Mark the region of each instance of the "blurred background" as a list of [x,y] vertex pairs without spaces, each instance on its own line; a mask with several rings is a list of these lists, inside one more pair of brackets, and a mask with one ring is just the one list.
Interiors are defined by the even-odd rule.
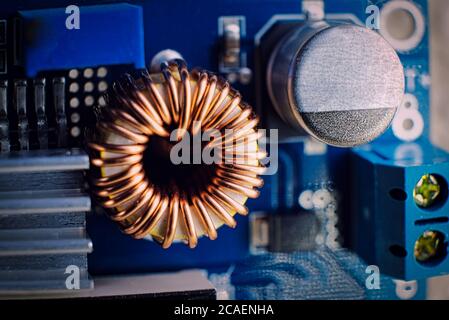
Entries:
[[431,65],[432,81],[431,100],[432,138],[435,143],[446,150],[449,150],[449,131],[448,127],[449,123],[449,42],[449,1],[445,0],[430,0],[429,4],[431,32]]
[[[432,84],[431,89],[431,119],[432,123],[431,136],[434,143],[448,151],[449,149],[449,1],[445,0],[429,0],[431,43],[430,42],[431,52],[431,66]],[[428,299],[449,299],[449,277],[445,276],[432,278],[428,280],[429,287],[428,294]]]

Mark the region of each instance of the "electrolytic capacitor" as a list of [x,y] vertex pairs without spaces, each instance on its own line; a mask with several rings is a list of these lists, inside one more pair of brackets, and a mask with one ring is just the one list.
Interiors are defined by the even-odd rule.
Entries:
[[377,33],[364,27],[356,25],[322,21],[307,24],[292,31],[282,40],[271,56],[267,72],[267,83],[270,96],[274,106],[281,118],[295,128],[303,129],[319,140],[331,145],[347,147],[363,144],[371,141],[383,133],[389,126],[404,95],[404,76],[403,67],[394,49]]

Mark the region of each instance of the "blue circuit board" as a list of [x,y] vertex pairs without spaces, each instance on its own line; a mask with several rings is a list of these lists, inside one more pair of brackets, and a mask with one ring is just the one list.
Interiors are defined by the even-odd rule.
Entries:
[[[245,31],[241,40],[241,53],[245,58],[245,67],[253,72],[251,80],[233,83],[247,102],[262,114],[263,125],[269,121],[271,105],[261,81],[263,77],[258,58],[261,48],[257,40],[264,36],[263,30],[269,30],[269,23],[275,16],[280,22],[297,23],[302,21],[302,2],[298,0],[246,0],[242,1],[222,0],[218,1],[198,0],[171,1],[143,0],[125,4],[120,1],[78,1],[81,11],[81,33],[71,39],[51,28],[65,16],[65,12],[53,8],[63,8],[76,3],[62,0],[42,1],[21,0],[1,3],[0,19],[7,19],[12,27],[15,17],[23,17],[22,34],[21,61],[16,61],[16,48],[8,45],[7,74],[0,75],[0,79],[31,78],[37,75],[59,75],[72,69],[108,67],[111,71],[105,79],[112,82],[125,70],[143,68],[160,50],[171,49],[179,52],[190,67],[200,67],[225,76],[229,75],[220,65],[220,22],[222,17],[243,17]],[[367,170],[374,170],[365,179],[375,179],[378,164],[401,170],[406,164],[397,162],[408,160],[427,169],[441,161],[447,163],[447,154],[423,159],[422,153],[433,147],[429,145],[430,119],[429,91],[430,87],[429,64],[429,40],[427,0],[413,0],[424,20],[423,34],[418,44],[410,50],[397,50],[405,71],[406,91],[414,109],[411,119],[424,125],[415,137],[410,138],[395,124],[369,147],[364,146],[359,149],[342,149],[317,143],[302,135],[282,134],[278,147],[279,161],[277,173],[263,177],[265,181],[259,198],[247,201],[248,207],[255,217],[315,214],[320,226],[314,241],[319,253],[292,257],[291,266],[308,259],[322,265],[323,270],[331,270],[336,260],[346,275],[352,275],[354,282],[345,282],[340,298],[396,298],[390,276],[382,278],[391,290],[375,295],[365,293],[363,277],[367,264],[385,263],[385,273],[399,279],[420,280],[449,272],[445,265],[420,271],[409,260],[406,267],[396,260],[391,268],[388,247],[401,244],[410,255],[417,232],[407,225],[414,225],[414,221],[398,221],[404,234],[410,234],[404,243],[395,238],[394,242],[378,248],[354,244],[362,231],[371,236],[370,242],[376,242],[376,237],[388,238],[378,223],[388,224],[388,219],[369,223],[358,222],[357,217],[370,203],[361,194],[357,201],[353,200],[354,189],[366,194],[375,193],[373,181],[362,181],[350,178]],[[242,298],[261,298],[248,293],[263,279],[253,274],[255,283],[242,280],[250,271],[247,260],[251,256],[257,256],[269,249],[256,250],[254,246],[254,226],[257,221],[251,216],[237,218],[238,228],[221,227],[218,240],[200,239],[197,249],[192,250],[180,242],[166,250],[149,240],[136,240],[124,235],[99,209],[87,216],[87,228],[95,249],[89,257],[89,273],[96,275],[179,270],[189,268],[202,268],[214,272],[223,272],[234,264],[241,273],[233,278]],[[371,5],[381,8],[390,1],[384,0],[325,0],[325,13],[334,19],[349,20],[363,25],[370,14],[366,9]],[[368,253],[350,267],[349,259],[359,259],[349,252],[339,250],[344,247]],[[46,26],[32,38],[26,38],[34,24],[41,22]],[[373,213],[384,210],[401,211],[399,207],[386,203],[384,208],[373,208]],[[407,190],[412,182],[391,181],[391,186],[402,187]],[[424,281],[420,281],[417,297],[425,297]],[[84,95],[68,93],[70,97],[79,99],[83,108]],[[449,169],[443,165],[438,173],[449,178]],[[80,111],[83,121],[88,122],[89,110]],[[16,34],[9,30],[7,39],[12,40]],[[443,232],[449,237],[449,230],[445,224]],[[359,163],[372,163],[367,169]],[[61,39],[56,46],[50,39]],[[298,298],[315,296],[311,293]],[[79,138],[71,142],[79,145]],[[75,112],[68,107],[68,114]],[[415,209],[407,206],[407,212]]]

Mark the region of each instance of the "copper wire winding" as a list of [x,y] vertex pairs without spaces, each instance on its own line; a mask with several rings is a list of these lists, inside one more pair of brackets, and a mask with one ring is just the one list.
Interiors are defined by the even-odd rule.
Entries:
[[[243,205],[245,198],[257,198],[260,192],[255,189],[263,185],[263,180],[258,177],[264,170],[259,161],[266,156],[265,152],[235,148],[256,142],[261,135],[255,131],[258,120],[250,107],[241,101],[241,96],[224,80],[207,72],[196,70],[189,72],[184,62],[174,61],[161,65],[161,74],[149,74],[146,70],[136,80],[127,74],[122,81],[116,82],[106,97],[107,105],[102,110],[93,136],[88,144],[94,169],[91,178],[92,193],[100,205],[106,208],[110,218],[119,224],[123,232],[136,238],[142,238],[151,235],[166,249],[178,238],[184,239],[190,248],[196,247],[201,231],[212,240],[217,237],[217,220],[233,228],[237,225],[233,216],[236,212],[245,216],[249,210]],[[168,139],[171,130],[178,129],[177,139],[181,140],[186,133],[196,134],[212,128],[220,130],[223,139],[212,140],[206,147],[219,147],[222,151],[222,162],[198,173],[190,186],[181,188],[175,178],[168,177],[169,184],[161,186],[151,180],[151,172],[159,168],[147,167],[144,162],[145,152],[151,152],[149,144],[155,137]],[[236,130],[231,133],[227,129]],[[228,161],[236,158],[236,162]],[[224,143],[231,141],[231,145]]]

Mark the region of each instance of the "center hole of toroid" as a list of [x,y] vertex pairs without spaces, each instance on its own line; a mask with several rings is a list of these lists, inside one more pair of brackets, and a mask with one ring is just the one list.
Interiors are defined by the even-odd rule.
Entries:
[[[144,153],[144,167],[149,181],[158,187],[168,191],[176,189],[183,191],[189,191],[197,193],[206,188],[210,184],[215,172],[216,166],[212,164],[197,163],[194,161],[193,152],[198,152],[198,150],[194,150],[191,143],[181,152],[178,147],[174,150],[173,149],[177,143],[171,141],[167,138],[153,136],[148,143],[147,148]],[[172,149],[173,153],[177,152],[176,157],[184,156],[184,159],[187,159],[186,152],[189,157],[189,161],[182,161],[185,163],[178,163],[172,159]]]

